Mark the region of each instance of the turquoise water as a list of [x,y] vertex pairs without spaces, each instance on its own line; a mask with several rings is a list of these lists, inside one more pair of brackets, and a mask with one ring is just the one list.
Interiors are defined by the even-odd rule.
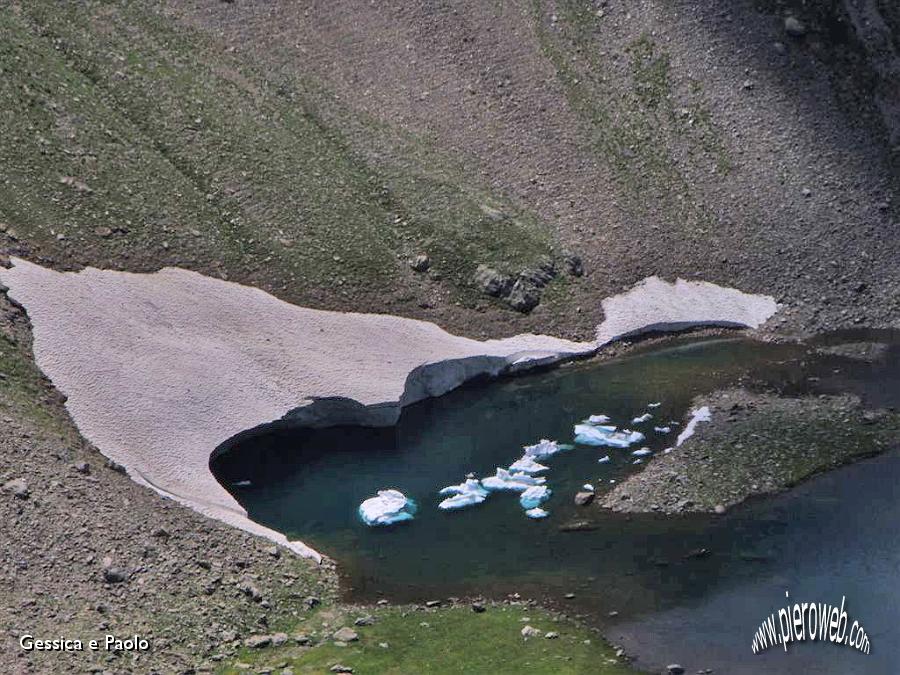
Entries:
[[[706,667],[722,672],[886,672],[898,654],[900,540],[893,531],[900,503],[894,487],[900,478],[897,456],[889,455],[817,478],[791,493],[745,505],[726,516],[625,516],[574,506],[573,494],[587,481],[601,491],[639,468],[628,451],[580,446],[547,460],[550,517],[536,522],[525,517],[515,494],[494,494],[483,504],[452,513],[437,510],[439,488],[462,481],[468,471],[485,476],[519,458],[522,446],[547,438],[571,442],[573,425],[590,414],[605,414],[624,427],[658,401],[651,422],[633,427],[646,431],[648,446],[656,452],[674,443],[680,425],[669,434],[653,433],[653,426],[684,420],[694,396],[733,384],[790,394],[853,391],[879,405],[899,404],[900,356],[895,346],[878,366],[813,353],[808,346],[764,344],[741,339],[699,341],[673,340],[665,346],[607,363],[584,362],[542,373],[467,387],[406,409],[396,429],[277,430],[246,440],[214,462],[214,470],[256,520],[306,542],[339,561],[348,598],[364,601],[384,597],[397,601],[420,601],[451,596],[520,594],[553,603],[598,625],[650,669],[677,660],[693,671]],[[846,594],[851,613],[865,626],[873,645],[872,655],[816,644],[784,654],[751,655],[750,640],[759,623],[783,602],[785,592],[825,602]],[[420,505],[414,521],[387,528],[366,528],[355,513],[360,502],[383,488],[398,488]],[[559,526],[590,513],[595,530],[564,532]],[[239,489],[232,484],[246,479],[252,486]],[[700,557],[691,554],[702,547],[711,553]],[[606,453],[613,459],[607,464],[596,463]]]

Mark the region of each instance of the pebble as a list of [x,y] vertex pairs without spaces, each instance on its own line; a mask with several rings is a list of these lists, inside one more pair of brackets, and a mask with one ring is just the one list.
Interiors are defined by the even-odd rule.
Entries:
[[27,499],[30,495],[28,484],[23,478],[18,478],[9,481],[3,485],[3,490],[10,493],[15,497],[19,499]]
[[526,640],[531,637],[540,637],[543,632],[529,625],[525,625],[520,631],[522,636]]

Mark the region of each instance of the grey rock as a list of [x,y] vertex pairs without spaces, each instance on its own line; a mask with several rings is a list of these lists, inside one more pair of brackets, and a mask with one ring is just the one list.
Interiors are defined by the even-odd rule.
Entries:
[[79,462],[75,464],[74,463],[73,467],[76,471],[82,474],[86,475],[90,474],[90,465],[86,462]]
[[311,637],[307,635],[303,634],[294,635],[294,639],[297,644],[305,646],[311,645],[313,641]]
[[486,611],[486,608],[484,604],[476,601],[477,602],[472,602],[471,606],[472,610],[476,613],[482,613]]
[[543,632],[529,625],[525,625],[520,631],[523,638],[527,640],[528,638],[535,637],[541,637]]
[[585,506],[590,504],[594,500],[595,496],[594,492],[580,491],[575,494],[574,501],[576,505],[581,506]]
[[262,602],[263,597],[260,591],[251,583],[247,581],[244,581],[239,583],[237,587],[240,591],[254,602]]
[[335,641],[346,642],[351,642],[359,640],[359,635],[352,629],[348,627],[342,627],[333,634],[332,637]]
[[264,648],[272,644],[272,636],[268,635],[253,635],[244,640],[244,645],[249,648],[254,649]]
[[424,272],[428,270],[430,266],[430,259],[428,255],[424,254],[419,254],[409,262],[410,266],[414,271],[419,272]]
[[347,666],[340,664],[334,664],[330,669],[331,672],[336,673],[353,673],[354,671],[352,667]]
[[475,273],[474,278],[475,282],[482,291],[487,294],[494,297],[502,297],[509,294],[513,286],[513,279],[507,275],[504,275],[492,268],[485,265],[479,265]]
[[717,504],[714,508],[714,512],[719,515],[726,513],[726,509],[724,505],[721,504]]
[[557,275],[556,264],[551,260],[545,260],[538,264],[535,268],[523,270],[519,275],[519,280],[525,281],[538,288],[543,288],[553,280]]
[[571,276],[580,277],[584,275],[584,268],[582,260],[579,256],[571,254],[565,257],[566,270]]
[[440,600],[430,600],[425,603],[427,608],[433,608],[438,607],[442,604]]
[[787,34],[795,38],[804,36],[807,31],[806,27],[800,20],[793,16],[788,16],[784,21],[784,28]]
[[122,568],[114,567],[106,567],[103,571],[104,582],[111,584],[122,583],[128,580],[128,572]]
[[279,646],[283,645],[287,642],[289,638],[287,634],[283,633],[276,633],[271,636],[271,642],[273,646]]
[[545,639],[555,639],[559,638],[559,633],[554,631],[550,631],[545,634]]
[[375,617],[371,615],[365,615],[367,616],[362,616],[355,619],[354,624],[356,626],[369,626],[375,624]]
[[534,309],[540,302],[540,292],[531,282],[520,279],[515,282],[507,298],[508,304],[514,309],[523,313],[527,313]]
[[3,485],[3,490],[10,493],[15,497],[19,499],[27,499],[30,495],[28,484],[23,478],[18,478],[9,481]]

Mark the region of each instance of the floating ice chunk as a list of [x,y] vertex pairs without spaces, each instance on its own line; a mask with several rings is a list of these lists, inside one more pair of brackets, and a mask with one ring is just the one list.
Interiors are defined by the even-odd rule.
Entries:
[[597,415],[590,415],[587,421],[588,423],[597,425],[602,424],[609,422],[611,418],[604,414]]
[[252,486],[252,482],[249,480],[240,480],[235,482],[234,483],[233,481],[232,486],[237,487],[248,487]]
[[649,413],[646,413],[638,417],[636,417],[632,420],[632,424],[639,424],[647,421],[652,419],[653,415]]
[[647,456],[652,454],[651,450],[646,447],[642,448],[631,452],[632,456],[638,457],[642,457]]
[[549,468],[537,462],[532,455],[526,454],[521,458],[508,467],[510,471],[534,474],[545,471]]
[[545,439],[541,439],[538,443],[530,446],[524,446],[524,454],[538,460],[545,459],[561,451],[571,449],[572,446]]
[[582,487],[582,489],[589,492],[593,492],[595,491],[593,485],[585,483]]
[[643,460],[639,458],[640,459],[636,459],[631,463],[635,465],[640,464],[644,461]]
[[586,445],[625,448],[644,439],[644,435],[639,432],[628,430],[616,431],[614,427],[595,426],[588,424],[577,424],[574,429],[576,442]]
[[377,496],[365,500],[359,507],[358,512],[363,521],[370,526],[376,526],[387,525],[412,519],[416,509],[415,502],[396,489],[378,490]]
[[670,433],[671,431],[671,427],[667,426],[663,426],[665,427],[654,427],[654,431],[658,433],[665,434]]
[[481,503],[485,500],[489,493],[481,484],[478,480],[468,479],[459,485],[447,486],[439,491],[439,495],[453,495],[444,500],[439,503],[438,508],[444,510],[453,510]]
[[606,463],[610,462],[610,458],[609,455],[605,455],[605,456],[599,459],[598,458],[598,463]]
[[676,447],[680,445],[694,434],[697,424],[701,422],[709,422],[711,418],[711,414],[709,409],[706,405],[700,408],[692,411],[692,417],[677,438],[676,443]]
[[523,508],[527,510],[538,507],[551,496],[551,490],[544,485],[536,485],[528,488],[520,495],[520,503]]
[[457,494],[441,501],[437,507],[442,510],[454,510],[482,503],[486,498],[487,493],[485,490],[484,494],[473,492]]
[[546,480],[545,478],[532,476],[524,473],[514,473],[502,468],[497,468],[496,475],[484,478],[481,482],[483,487],[492,491],[499,491],[506,490],[522,492],[533,486],[542,485]]
[[660,406],[661,404],[661,402],[653,402],[655,403],[651,403],[647,404],[647,407],[650,408],[656,408]]
[[536,508],[529,509],[525,511],[526,516],[533,519],[539,519],[547,517],[549,513],[543,509],[538,507],[534,507]]

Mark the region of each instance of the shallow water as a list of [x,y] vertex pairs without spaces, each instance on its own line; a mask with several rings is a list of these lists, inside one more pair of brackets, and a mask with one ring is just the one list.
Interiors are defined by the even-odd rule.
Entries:
[[[651,421],[639,426],[654,452],[673,444],[681,427],[673,425],[671,434],[654,434],[653,427],[684,420],[694,396],[734,384],[789,394],[852,391],[878,405],[900,405],[900,351],[895,345],[878,365],[814,353],[808,346],[766,344],[740,339],[689,341],[681,339],[616,361],[580,363],[538,374],[467,387],[406,409],[396,429],[277,430],[248,440],[215,461],[213,469],[257,521],[301,539],[339,561],[348,597],[361,601],[383,596],[401,602],[480,594],[499,597],[515,592],[550,602],[599,625],[651,669],[677,660],[690,669],[715,668],[717,672],[890,672],[900,656],[900,585],[900,540],[892,526],[900,513],[900,458],[889,454],[812,480],[791,493],[753,502],[722,517],[697,515],[676,517],[599,514],[594,531],[561,532],[559,525],[596,511],[574,506],[572,496],[585,481],[601,490],[639,468],[627,450],[580,447],[549,459],[548,484],[555,493],[544,506],[552,514],[541,522],[526,519],[515,494],[492,494],[484,504],[453,513],[437,510],[439,488],[462,481],[468,471],[484,476],[520,457],[521,447],[545,437],[570,443],[574,424],[591,414],[605,413],[622,427],[659,400]],[[831,602],[846,594],[849,613],[866,628],[873,646],[870,656],[820,643],[754,657],[749,650],[752,635],[765,616],[783,605],[785,589],[795,598]],[[355,514],[359,502],[389,486],[399,489],[420,504],[415,521],[388,528],[367,528]],[[882,334],[839,339],[885,339]],[[232,487],[239,480],[251,480],[250,488]],[[700,558],[690,554],[702,547],[711,553]],[[606,453],[613,459],[607,464],[596,463]]]

